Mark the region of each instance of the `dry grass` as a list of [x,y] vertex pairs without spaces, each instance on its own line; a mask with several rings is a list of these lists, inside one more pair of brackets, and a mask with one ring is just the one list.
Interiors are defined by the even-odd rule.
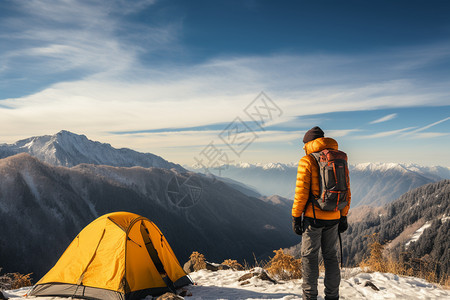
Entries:
[[190,256],[190,261],[191,259],[194,264],[193,265],[194,271],[196,271],[207,268],[206,267],[206,263],[204,255],[196,251],[194,251]]
[[[15,272],[17,273],[7,273],[3,275],[0,275],[0,289],[10,290],[17,289],[24,287],[31,286],[32,284],[31,279],[31,275],[32,273],[27,274],[23,274],[19,273]],[[1,267],[0,270],[1,272]]]
[[222,262],[222,265],[226,265],[230,267],[235,270],[244,270],[244,268],[241,264],[237,262],[237,260],[226,259],[226,260]]
[[450,287],[449,275],[443,272],[438,272],[438,269],[441,263],[424,258],[413,258],[411,253],[402,253],[399,260],[391,255],[383,254],[384,246],[379,241],[378,234],[374,234],[369,237],[369,243],[370,255],[360,263],[361,270],[362,269],[369,272],[381,272],[409,276],[413,276],[427,280],[427,281],[437,283],[445,287]]
[[282,249],[274,251],[275,255],[267,264],[265,267],[269,274],[279,280],[283,280],[298,279],[302,277],[301,268],[301,259],[296,259],[292,256],[284,253]]
[[27,287],[32,285],[31,280],[31,275],[32,273],[27,274],[13,273],[12,274],[12,278],[11,289],[18,289],[22,287]]
[[388,268],[387,263],[383,256],[383,245],[379,242],[377,234],[374,234],[369,237],[369,243],[370,255],[359,264],[362,269],[374,272],[388,272]]
[[254,262],[253,264],[252,264],[244,260],[244,266],[243,264],[244,270],[250,270],[256,268],[256,267],[265,268],[265,267],[267,264],[267,262],[262,260],[258,261],[254,253],[253,252]]

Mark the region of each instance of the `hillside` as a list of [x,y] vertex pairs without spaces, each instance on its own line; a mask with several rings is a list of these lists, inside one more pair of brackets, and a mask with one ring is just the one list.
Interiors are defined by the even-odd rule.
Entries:
[[201,251],[217,262],[227,258],[253,261],[253,254],[261,258],[271,254],[273,249],[290,246],[298,242],[298,238],[290,230],[290,211],[284,207],[247,196],[219,180],[190,172],[179,172],[167,169],[134,167],[130,168],[103,166],[82,164],[71,168],[53,166],[43,163],[27,154],[20,154],[0,160],[0,217],[2,221],[2,233],[0,237],[0,260],[5,272],[34,273],[33,277],[38,278],[54,264],[69,243],[82,228],[99,216],[109,212],[120,211],[128,211],[140,214],[155,222],[164,233],[181,262],[186,261],[188,256],[194,251]]
[[386,245],[386,253],[398,258],[403,253],[410,257],[424,259],[431,263],[435,263],[438,270],[449,273],[450,261],[450,242],[447,237],[450,230],[450,180],[444,180],[439,182],[429,184],[413,190],[403,195],[398,199],[383,208],[384,212],[379,211],[365,216],[363,221],[352,223],[348,231],[343,235],[344,253],[347,263],[351,265],[359,262],[367,252],[367,240],[369,236],[375,233],[379,234],[379,241]]

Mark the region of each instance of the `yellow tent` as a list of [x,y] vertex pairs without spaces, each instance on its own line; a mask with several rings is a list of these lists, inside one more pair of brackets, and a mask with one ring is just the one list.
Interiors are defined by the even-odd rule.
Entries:
[[82,230],[69,246],[53,268],[35,285],[29,295],[36,296],[63,296],[93,299],[141,299],[148,295],[157,295],[193,283],[181,267],[169,244],[157,226],[146,218],[132,213],[124,212],[116,212],[99,217]]

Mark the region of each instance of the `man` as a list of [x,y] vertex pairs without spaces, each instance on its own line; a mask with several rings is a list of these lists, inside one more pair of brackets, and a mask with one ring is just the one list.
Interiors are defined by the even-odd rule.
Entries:
[[306,154],[299,162],[298,168],[294,202],[292,207],[293,225],[294,232],[302,236],[301,256],[302,254],[303,299],[316,300],[318,295],[317,282],[319,274],[318,261],[319,248],[321,248],[325,269],[324,283],[325,287],[325,300],[339,299],[340,272],[337,251],[338,230],[343,233],[348,227],[347,216],[350,205],[350,188],[347,172],[346,179],[346,197],[340,201],[347,201],[345,207],[331,211],[323,210],[318,206],[313,204],[313,199],[320,197],[321,189],[319,166],[317,160],[310,154],[319,152],[327,149],[338,150],[338,143],[332,138],[324,137],[324,132],[317,126],[306,132],[303,141]]

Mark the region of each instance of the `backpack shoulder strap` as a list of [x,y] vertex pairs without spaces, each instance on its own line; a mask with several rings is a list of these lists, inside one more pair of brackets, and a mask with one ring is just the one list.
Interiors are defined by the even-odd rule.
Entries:
[[320,159],[320,155],[321,151],[317,152],[315,152],[308,154],[312,157],[313,157],[317,164],[318,164]]
[[[311,186],[310,185],[309,196],[309,197],[305,206],[305,210],[303,211],[307,211],[306,210],[308,203],[311,203],[312,208],[313,212],[314,219],[314,223],[316,223],[316,219],[315,208],[314,204],[313,199],[318,199],[312,192]],[[319,168],[320,168],[319,164],[320,152],[315,152],[309,154],[314,160],[318,167]],[[319,177],[320,175],[320,169],[319,171]]]

